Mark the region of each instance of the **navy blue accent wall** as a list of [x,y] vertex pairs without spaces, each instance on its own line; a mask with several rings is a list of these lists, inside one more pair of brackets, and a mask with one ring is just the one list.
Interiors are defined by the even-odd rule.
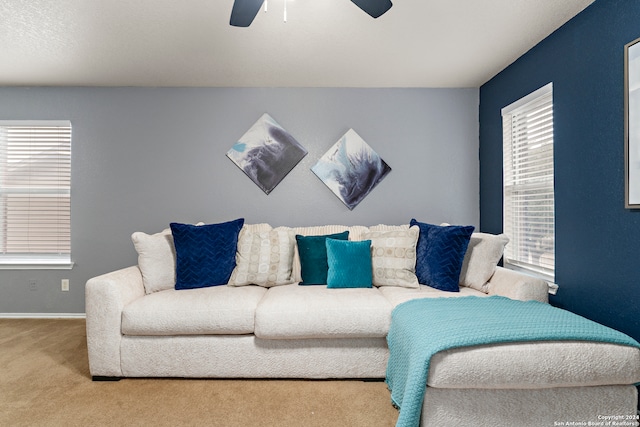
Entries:
[[502,231],[502,136],[501,109],[509,104],[548,83],[553,82],[554,110],[556,238],[556,281],[560,287],[557,295],[551,297],[551,303],[624,332],[640,341],[640,211],[625,210],[624,202],[624,45],[640,36],[640,0],[596,0],[592,5],[540,43],[480,88],[480,219],[482,231],[495,232]]

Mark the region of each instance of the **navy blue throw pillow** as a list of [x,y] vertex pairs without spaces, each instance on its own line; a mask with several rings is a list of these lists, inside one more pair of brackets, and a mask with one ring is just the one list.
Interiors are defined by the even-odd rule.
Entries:
[[417,244],[416,251],[417,260],[416,265],[416,273],[419,283],[444,291],[459,292],[459,279],[465,254],[475,226],[441,226],[418,222],[412,218],[410,226],[419,225],[420,233]]
[[176,282],[175,289],[190,289],[222,285],[227,283],[236,264],[235,258],[239,233],[244,223],[244,218],[218,224],[210,224],[198,226],[188,224],[170,223],[176,251]]

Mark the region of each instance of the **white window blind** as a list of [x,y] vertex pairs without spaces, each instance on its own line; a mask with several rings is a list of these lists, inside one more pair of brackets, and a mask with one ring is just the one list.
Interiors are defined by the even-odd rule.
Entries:
[[506,248],[504,257],[505,265],[523,269],[554,281],[555,259],[554,163],[553,99],[551,83],[528,96],[502,110],[503,122],[503,158],[504,232],[511,239]]
[[8,122],[0,121],[0,264],[5,268],[67,268],[71,267],[70,226],[71,146],[71,124],[67,121],[22,121]]

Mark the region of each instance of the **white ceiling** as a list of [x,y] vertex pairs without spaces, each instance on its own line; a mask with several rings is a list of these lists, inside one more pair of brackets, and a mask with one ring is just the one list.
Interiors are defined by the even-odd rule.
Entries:
[[0,86],[48,85],[79,86],[202,86],[225,87],[478,87],[484,83],[595,0],[393,0],[394,6],[382,17],[374,20],[349,0],[287,0],[288,22],[283,22],[284,0],[268,0],[268,12],[260,12],[249,28],[239,28],[228,25],[233,0],[0,0]]

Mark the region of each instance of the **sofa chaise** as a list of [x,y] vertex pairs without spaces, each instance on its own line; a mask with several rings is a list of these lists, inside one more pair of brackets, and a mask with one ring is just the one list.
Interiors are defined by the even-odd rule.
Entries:
[[[131,236],[139,256],[137,265],[92,278],[86,284],[87,337],[90,371],[94,380],[115,380],[125,377],[364,379],[384,379],[389,353],[386,338],[393,309],[404,302],[422,298],[478,296],[482,298],[497,295],[515,300],[548,302],[548,283],[498,266],[507,237],[473,232],[464,251],[457,292],[446,291],[418,283],[413,275],[420,229],[414,226],[328,226],[291,228],[237,223],[233,270],[228,283],[211,286],[178,289],[181,258],[185,253],[178,244],[179,227],[151,235],[138,232]],[[459,348],[439,353],[432,358],[421,419],[422,425],[527,426],[560,425],[553,422],[602,420],[604,416],[636,414],[637,391],[633,384],[640,381],[640,349],[615,344],[571,341],[567,342],[528,342]],[[348,242],[369,241],[372,287],[355,287],[305,283],[305,268],[314,257],[302,256],[298,247],[315,242],[315,237],[336,235],[348,231]],[[337,262],[331,249],[327,249],[328,263]],[[328,276],[336,284],[341,277]]]

